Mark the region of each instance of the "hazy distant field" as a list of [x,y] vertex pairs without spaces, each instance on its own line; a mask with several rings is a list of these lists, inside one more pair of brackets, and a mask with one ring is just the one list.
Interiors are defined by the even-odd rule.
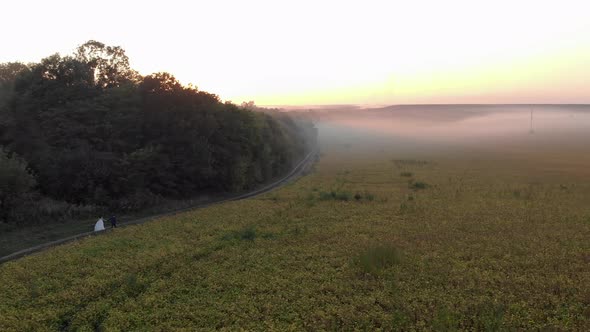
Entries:
[[580,107],[563,109],[535,109],[534,134],[530,134],[530,109],[447,109],[415,111],[375,110],[357,117],[354,113],[323,115],[320,130],[322,157],[314,173],[291,185],[258,198],[215,206],[73,243],[0,266],[0,330],[93,330],[101,327],[110,330],[140,330],[180,328],[282,330],[353,329],[454,330],[553,329],[590,330],[590,111]]

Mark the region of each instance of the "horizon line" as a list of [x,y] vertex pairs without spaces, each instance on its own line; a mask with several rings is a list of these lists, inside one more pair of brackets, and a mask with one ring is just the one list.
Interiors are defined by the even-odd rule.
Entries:
[[398,106],[590,106],[590,103],[409,103],[407,104],[315,104],[293,105],[288,104],[278,105],[267,105],[263,104],[257,106],[265,108],[298,108],[303,109],[310,108],[308,109],[349,107],[360,108],[378,108]]

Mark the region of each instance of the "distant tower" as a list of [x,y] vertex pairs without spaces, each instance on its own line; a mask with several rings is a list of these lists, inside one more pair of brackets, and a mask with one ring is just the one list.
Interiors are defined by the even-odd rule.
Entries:
[[534,134],[533,123],[533,108],[531,107],[530,124],[529,134]]

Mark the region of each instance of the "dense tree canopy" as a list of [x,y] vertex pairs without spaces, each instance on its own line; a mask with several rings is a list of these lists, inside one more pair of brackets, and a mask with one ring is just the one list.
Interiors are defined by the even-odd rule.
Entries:
[[11,155],[0,148],[0,218],[7,219],[11,216],[11,212],[20,201],[33,187],[36,183],[34,178],[27,168],[26,162],[14,154]]
[[52,55],[34,64],[9,63],[0,65],[0,143],[8,152],[17,154],[23,158],[20,169],[27,165],[25,174],[33,174],[37,192],[44,196],[77,204],[92,204],[112,207],[120,210],[141,208],[155,197],[185,198],[207,191],[238,191],[250,188],[284,172],[294,161],[302,156],[313,137],[313,126],[279,113],[255,111],[229,103],[222,103],[216,95],[181,85],[170,73],[157,73],[143,77],[129,67],[129,61],[122,48],[107,46],[97,41],[89,41],[78,48],[73,56]]

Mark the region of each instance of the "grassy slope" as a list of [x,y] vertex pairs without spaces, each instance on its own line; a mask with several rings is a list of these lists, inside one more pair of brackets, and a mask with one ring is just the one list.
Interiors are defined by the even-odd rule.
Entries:
[[[23,228],[6,230],[0,229],[0,256],[6,256],[21,250],[30,248],[39,245],[84,233],[92,231],[97,220],[101,213],[95,211],[95,216],[89,219],[85,219],[81,218],[28,226]],[[123,215],[117,214],[118,224],[123,225],[127,222],[142,218],[149,217],[175,210],[182,209],[216,200],[222,199],[231,196],[228,194],[214,193],[191,199],[181,200],[167,200],[155,206],[139,211]],[[101,214],[108,219],[110,212]],[[105,226],[110,227],[108,221]]]
[[[442,155],[430,154],[417,155],[386,146],[373,150],[354,146],[328,149],[314,173],[291,185],[258,198],[210,207],[148,224],[120,229],[107,235],[90,238],[0,266],[0,331],[47,328],[92,330],[100,326],[113,330],[134,330],[183,328],[310,329],[398,328],[411,329],[469,329],[528,328],[590,329],[590,217],[588,173],[589,158],[574,154],[546,161],[547,152],[518,157],[505,151]],[[352,193],[369,191],[375,200],[345,201],[319,199],[321,193],[333,190]],[[375,255],[375,246],[394,249],[398,258],[388,263],[359,263],[359,257]],[[401,172],[412,172],[412,179],[430,184],[425,190],[408,189],[408,178]],[[410,161],[416,158],[429,161],[425,164]]]

